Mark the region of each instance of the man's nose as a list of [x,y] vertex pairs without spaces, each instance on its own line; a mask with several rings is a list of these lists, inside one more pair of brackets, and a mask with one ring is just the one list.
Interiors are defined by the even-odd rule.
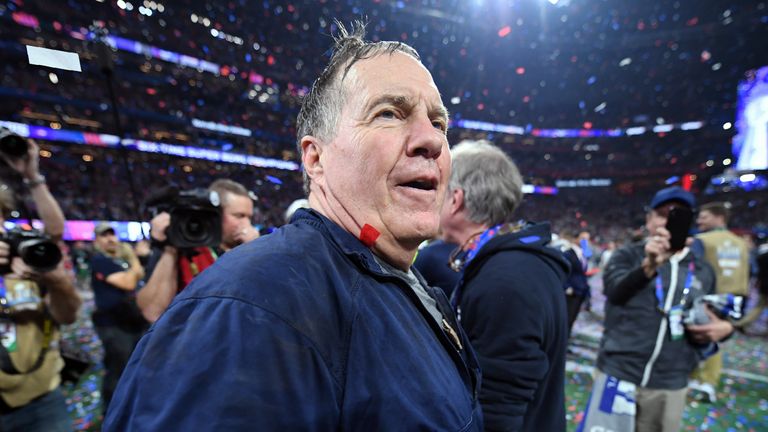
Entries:
[[443,133],[437,129],[433,122],[426,113],[416,116],[411,125],[411,135],[407,149],[407,155],[412,157],[416,156],[420,156],[432,159],[438,158],[441,154],[447,139]]

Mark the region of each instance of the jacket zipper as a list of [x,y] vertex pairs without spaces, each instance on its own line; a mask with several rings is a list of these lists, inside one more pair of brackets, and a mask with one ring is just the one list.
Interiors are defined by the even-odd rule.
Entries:
[[395,276],[389,275],[385,275],[385,277],[394,281],[397,286],[401,289],[410,300],[425,319],[440,343],[445,347],[449,356],[456,363],[459,370],[459,375],[462,375],[461,369],[463,369],[467,381],[466,385],[473,396],[473,400],[477,400],[478,393],[473,371],[468,367],[467,360],[462,356],[463,348],[461,343],[459,333],[450,324],[444,315],[440,325],[429,312],[413,290],[406,282]]

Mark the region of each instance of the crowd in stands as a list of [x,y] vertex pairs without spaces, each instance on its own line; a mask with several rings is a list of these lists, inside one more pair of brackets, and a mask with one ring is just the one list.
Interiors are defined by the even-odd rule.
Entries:
[[[764,64],[758,44],[764,39],[768,10],[764,1],[741,5],[718,1],[718,7],[700,8],[675,2],[671,7],[639,3],[620,9],[602,2],[580,3],[564,1],[540,11],[514,4],[503,6],[495,2],[479,5],[453,1],[431,1],[402,5],[375,2],[365,8],[332,4],[263,2],[255,8],[235,2],[173,2],[149,16],[115,4],[71,0],[56,6],[29,3],[20,8],[13,1],[0,7],[4,38],[79,52],[84,62],[83,73],[58,72],[54,81],[42,70],[22,71],[25,53],[16,45],[5,44],[0,47],[8,58],[0,84],[10,100],[0,110],[0,115],[28,121],[75,118],[97,122],[83,129],[115,132],[106,84],[100,70],[99,50],[88,40],[91,22],[101,20],[113,35],[215,63],[222,68],[215,74],[124,51],[115,51],[115,85],[125,135],[220,146],[226,144],[273,156],[292,149],[299,99],[324,62],[324,57],[303,54],[323,52],[335,25],[328,17],[350,20],[366,14],[373,38],[401,39],[423,52],[425,65],[433,72],[455,119],[463,118],[524,126],[559,128],[610,128],[703,120],[716,131],[734,115],[736,86],[748,70]],[[192,117],[243,127],[266,134],[254,139],[211,133],[190,127]],[[522,50],[512,63],[490,53],[512,44]],[[728,148],[727,134],[705,144],[717,154]],[[642,144],[668,147],[668,143],[651,138]],[[61,22],[59,8],[67,8],[67,22]],[[685,74],[683,83],[672,72]]]
[[[528,132],[522,135],[483,132],[455,127],[448,133],[451,144],[466,139],[488,138],[511,155],[531,184],[550,185],[561,179],[612,178],[611,188],[562,190],[557,197],[531,196],[521,209],[527,218],[553,221],[556,229],[590,228],[608,238],[620,236],[619,224],[627,228],[642,225],[631,219],[642,195],[670,177],[690,172],[699,177],[693,188],[703,191],[709,179],[723,171],[735,130],[720,127],[734,116],[737,83],[751,70],[768,62],[757,45],[765,38],[768,7],[763,1],[738,6],[724,0],[704,9],[676,2],[671,5],[634,3],[620,9],[603,2],[551,2],[536,9],[515,4],[439,1],[379,3],[354,8],[334,3],[264,1],[258,4],[176,1],[171,4],[105,3],[72,0],[56,5],[0,3],[3,41],[0,50],[6,60],[0,80],[0,120],[100,133],[121,134],[125,137],[295,160],[295,117],[308,85],[325,63],[325,55],[307,55],[323,52],[336,25],[328,16],[345,21],[366,15],[372,39],[399,39],[416,47],[433,74],[454,120],[467,119],[523,126]],[[258,197],[256,222],[265,226],[281,225],[283,208],[301,195],[298,173],[127,152],[129,166],[137,196],[133,196],[119,151],[41,143],[53,156],[43,162],[58,180],[52,186],[70,219],[132,219],[149,216],[142,203],[148,191],[173,181],[183,188],[205,186],[217,177],[229,177],[245,183]],[[215,72],[118,49],[109,50],[114,71],[110,85],[102,71],[106,56],[92,34],[94,22],[108,29],[111,35],[219,65]],[[530,128],[609,129],[703,120],[702,129],[617,137],[546,138],[530,135]],[[78,52],[83,66],[82,73],[26,67],[24,44]],[[735,201],[734,225],[748,230],[757,224],[765,201],[748,193],[728,199]],[[248,129],[250,137],[192,126],[193,118]],[[520,51],[513,62],[491,54],[512,45]],[[114,124],[109,85],[114,87],[121,125]],[[622,205],[605,209],[606,199]]]
[[[217,178],[230,178],[243,184],[257,196],[254,223],[265,228],[281,226],[284,222],[284,212],[291,202],[303,196],[300,172],[258,168],[239,164],[217,163],[193,159],[169,158],[163,156],[132,151],[124,152],[137,195],[133,195],[120,150],[43,143],[43,153],[49,156],[41,158],[41,166],[56,182],[51,183],[51,189],[61,204],[68,220],[149,220],[152,216],[144,202],[151,192],[171,183],[178,185],[181,190],[197,187],[205,187]],[[598,242],[603,243],[613,240],[628,241],[644,223],[642,215],[646,197],[657,183],[635,183],[628,190],[620,184],[600,187],[559,188],[557,195],[528,194],[519,209],[520,218],[539,221],[549,221],[556,232],[590,231]],[[702,188],[697,188],[700,202],[729,201],[733,207],[731,227],[742,233],[765,229],[764,210],[768,205],[762,191],[705,194]],[[532,162],[528,166],[523,158],[519,167],[535,172],[537,165]],[[527,182],[543,182],[542,178],[524,172]],[[13,185],[17,180],[13,175],[4,175],[3,180]],[[553,185],[553,175],[543,185]]]

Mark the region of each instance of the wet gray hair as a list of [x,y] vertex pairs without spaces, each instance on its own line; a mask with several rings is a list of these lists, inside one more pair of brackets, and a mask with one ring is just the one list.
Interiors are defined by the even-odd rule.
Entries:
[[463,141],[451,149],[452,169],[449,185],[449,192],[458,189],[464,190],[464,203],[468,217],[472,222],[486,224],[490,226],[511,221],[513,217],[513,213],[522,201],[523,196],[522,187],[522,177],[516,165],[507,154],[497,147],[485,140],[479,141]]
[[[302,102],[302,106],[297,119],[297,155],[302,156],[301,139],[308,135],[317,137],[325,141],[332,139],[336,134],[337,122],[347,96],[342,84],[352,66],[359,61],[385,54],[393,54],[397,52],[401,52],[411,56],[417,60],[421,61],[419,56],[415,49],[401,42],[390,41],[370,42],[364,40],[366,24],[362,21],[354,21],[349,31],[336,19],[335,23],[338,28],[338,33],[334,38],[333,53],[327,66],[313,84],[311,90]],[[304,191],[308,196],[310,180],[304,171]]]

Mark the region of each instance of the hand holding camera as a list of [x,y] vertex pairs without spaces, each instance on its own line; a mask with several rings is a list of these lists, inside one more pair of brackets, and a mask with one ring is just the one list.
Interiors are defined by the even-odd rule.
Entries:
[[[0,275],[11,275],[19,279],[45,283],[49,281],[56,281],[67,277],[62,265],[62,255],[58,247],[45,236],[27,231],[20,236],[17,232],[11,231],[0,236]],[[28,239],[23,240],[24,236]]]
[[660,227],[653,236],[649,238],[645,245],[645,253],[646,257],[643,261],[642,267],[647,277],[651,278],[656,274],[657,268],[669,259],[672,254],[670,242],[671,235],[667,229]]
[[0,130],[0,157],[14,170],[20,174],[28,182],[36,182],[40,181],[41,177],[39,170],[39,147],[33,139],[25,139],[5,129]]
[[24,230],[16,228],[0,235],[0,275],[9,273],[13,271],[12,265],[15,258],[18,258],[29,268],[36,273],[44,273],[55,269],[62,260],[62,253],[58,246],[49,237],[37,230]]
[[158,242],[162,243],[166,242],[167,238],[166,231],[170,225],[170,214],[164,211],[159,213],[151,220],[150,225],[151,229],[150,232],[152,239]]
[[152,237],[159,242],[164,242],[173,247],[189,249],[203,246],[216,247],[221,243],[222,237],[220,200],[218,193],[201,188],[183,191],[171,187],[160,191],[148,199],[146,205],[155,208],[159,212],[152,221]]

